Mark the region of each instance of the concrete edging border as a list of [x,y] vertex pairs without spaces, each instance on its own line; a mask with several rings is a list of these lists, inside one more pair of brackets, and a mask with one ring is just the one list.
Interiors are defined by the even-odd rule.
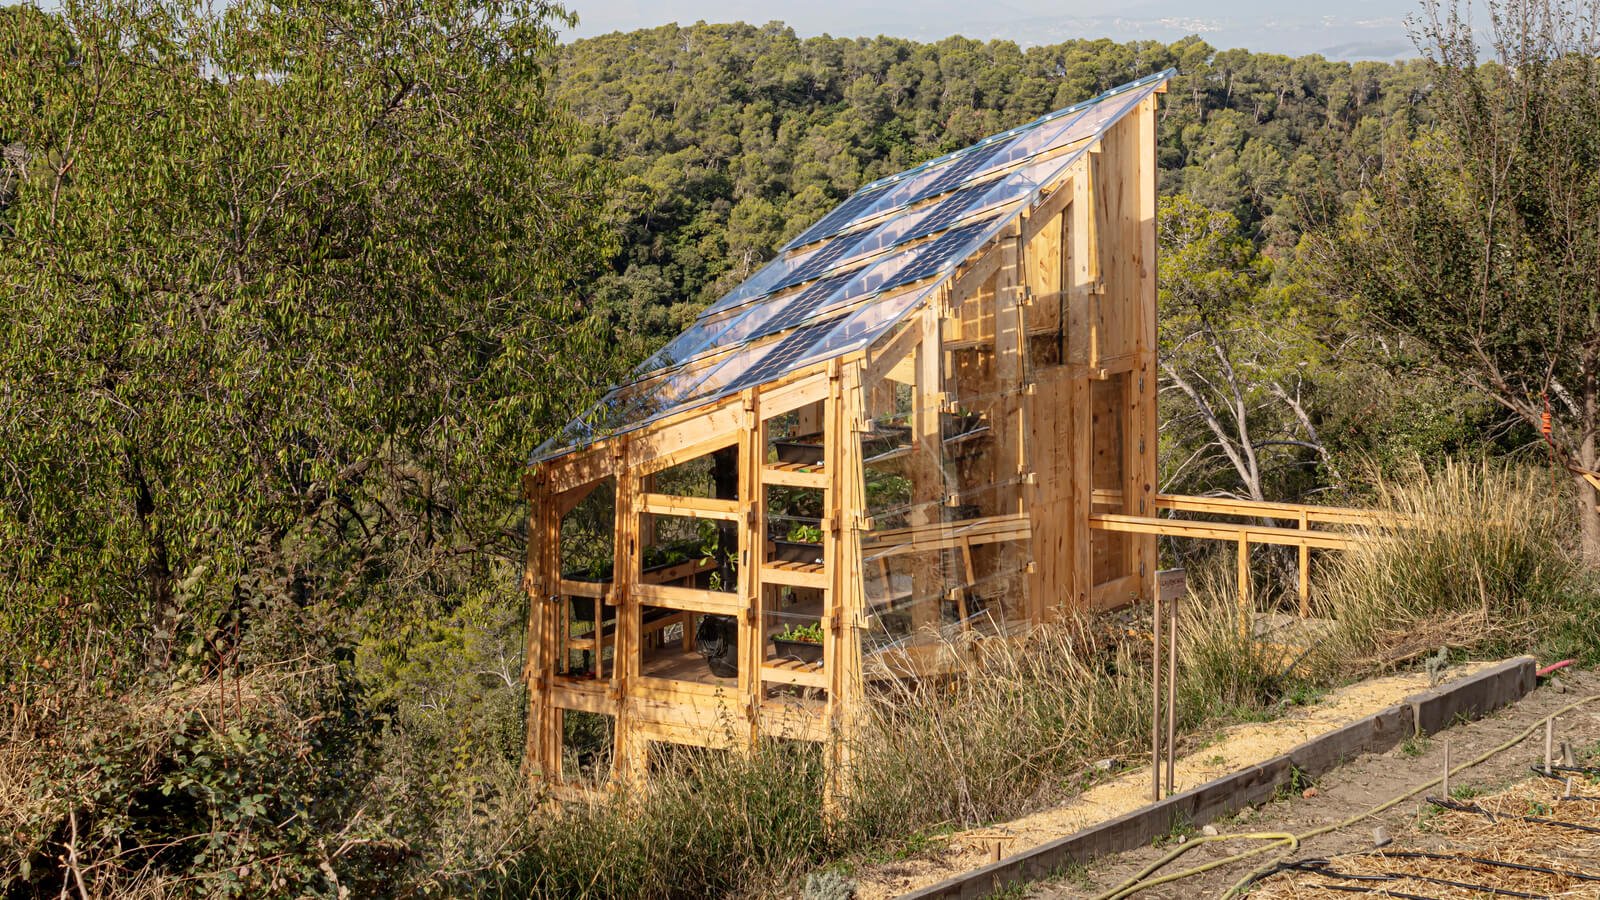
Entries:
[[1454,723],[1459,717],[1476,718],[1521,699],[1534,689],[1536,662],[1531,656],[1515,657],[1450,684],[1409,696],[1400,703],[1301,744],[1284,754],[1075,833],[1026,850],[986,866],[901,895],[902,900],[922,900],[987,897],[1013,883],[1033,881],[1052,875],[1066,865],[1135,848],[1168,831],[1180,820],[1199,825],[1267,799],[1299,771],[1315,778],[1359,753],[1387,751],[1414,733],[1432,734]]

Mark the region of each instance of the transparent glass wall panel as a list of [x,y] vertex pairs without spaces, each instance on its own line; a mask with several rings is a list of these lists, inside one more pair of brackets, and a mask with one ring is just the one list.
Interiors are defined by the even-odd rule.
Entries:
[[642,549],[640,579],[642,583],[730,593],[736,591],[738,547],[729,544],[722,520],[672,515],[644,514],[640,516]]
[[646,603],[641,605],[639,670],[641,677],[727,686],[735,686],[739,667],[738,626],[736,617],[706,614]]
[[765,490],[765,518],[767,525],[766,545],[763,560],[767,563],[811,570],[823,564],[823,533],[824,493],[821,489],[778,486],[768,486]]
[[[946,539],[950,488],[937,386],[938,347],[924,348],[917,338],[923,323],[913,316],[879,342],[880,352],[870,355],[861,397],[866,428],[859,436],[865,502],[861,570],[867,628],[862,633],[864,671],[912,674],[937,666],[961,627],[964,599],[951,592],[964,578],[957,548]],[[932,373],[932,386],[922,383]]]
[[[1125,462],[1123,428],[1128,376],[1124,374],[1090,382],[1092,451],[1091,456],[1093,497],[1092,507],[1093,513],[1119,513],[1124,511],[1123,499]],[[1091,554],[1094,585],[1102,584],[1127,574],[1127,559],[1130,546],[1129,535],[1095,529],[1093,533]]]

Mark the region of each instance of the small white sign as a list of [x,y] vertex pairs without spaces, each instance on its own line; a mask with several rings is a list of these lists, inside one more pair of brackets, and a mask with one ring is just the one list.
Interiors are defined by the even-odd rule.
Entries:
[[1188,595],[1188,589],[1186,571],[1183,567],[1157,571],[1157,586],[1160,599],[1164,602]]

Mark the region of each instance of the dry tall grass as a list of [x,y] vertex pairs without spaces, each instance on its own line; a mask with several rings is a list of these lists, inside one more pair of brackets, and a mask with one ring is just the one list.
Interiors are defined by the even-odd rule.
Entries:
[[1320,613],[1338,623],[1319,656],[1324,664],[1347,676],[1393,668],[1445,647],[1453,651],[1483,654],[1522,653],[1541,645],[1555,648],[1572,644],[1573,629],[1591,614],[1593,600],[1588,579],[1574,559],[1570,537],[1573,533],[1566,499],[1552,493],[1549,472],[1493,461],[1453,461],[1431,471],[1418,465],[1405,483],[1379,482],[1377,506],[1418,524],[1331,558]]
[[[1141,760],[1149,737],[1149,635],[1121,624],[1081,620],[1033,629],[1012,641],[958,642],[945,648],[957,670],[942,678],[875,685],[852,754],[852,791],[839,817],[826,819],[819,804],[823,772],[818,746],[768,741],[750,755],[698,751],[672,753],[645,791],[632,797],[567,808],[563,814],[535,819],[526,838],[527,850],[496,888],[507,895],[673,897],[780,893],[794,888],[806,870],[865,857],[892,855],[923,835],[1011,818],[1067,799],[1101,776],[1097,759]],[[1182,633],[1180,735],[1240,716],[1259,718],[1299,684],[1275,654],[1261,652],[1240,637],[1221,610],[1199,600],[1190,607]]]

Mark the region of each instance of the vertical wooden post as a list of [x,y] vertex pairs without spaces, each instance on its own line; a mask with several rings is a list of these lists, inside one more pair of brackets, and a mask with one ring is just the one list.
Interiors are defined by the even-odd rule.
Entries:
[[640,514],[637,510],[638,481],[627,454],[628,444],[624,437],[617,445],[616,508],[616,530],[612,589],[617,610],[617,625],[614,647],[612,693],[616,706],[613,783],[620,787],[639,787],[645,779],[648,771],[648,744],[633,723],[629,687],[639,678],[640,660],[641,607],[631,588],[640,570]]
[[1095,197],[1098,150],[1092,149],[1084,157],[1073,177],[1072,185],[1073,199],[1071,206],[1071,239],[1074,291],[1079,296],[1084,320],[1087,330],[1087,366],[1098,369],[1102,360],[1104,338],[1098,306],[1100,286],[1100,275]]
[[1241,636],[1248,638],[1252,634],[1253,622],[1253,603],[1250,564],[1250,545],[1248,539],[1241,534],[1238,540],[1238,599],[1239,625]]
[[[1137,221],[1131,231],[1136,237],[1131,248],[1138,284],[1133,293],[1136,367],[1130,378],[1139,403],[1131,411],[1125,438],[1130,445],[1127,510],[1133,515],[1155,515],[1158,443],[1157,396],[1157,271],[1159,244],[1157,237],[1157,144],[1156,99],[1153,95],[1142,101],[1135,115],[1121,127],[1136,127],[1136,139],[1127,142],[1129,159],[1123,164],[1136,169],[1137,195]],[[1156,571],[1160,568],[1157,540],[1153,534],[1132,536],[1133,561],[1129,568],[1139,575],[1141,595],[1152,596],[1156,593]]]
[[525,682],[530,697],[524,765],[530,778],[552,782],[561,779],[560,764],[561,712],[551,703],[551,691],[555,668],[554,650],[559,644],[555,604],[552,599],[558,575],[555,571],[559,564],[559,521],[543,472],[534,472],[526,479],[525,488],[529,505],[529,538],[525,562],[524,585],[529,601],[525,672]]
[[[1303,543],[1298,547],[1298,594],[1300,617],[1305,618],[1310,616],[1310,591],[1309,587],[1310,565],[1310,546]],[[1304,532],[1309,530],[1309,513],[1302,509],[1299,515],[1299,530]]]
[[765,460],[765,424],[762,418],[757,389],[749,388],[743,394],[744,424],[738,446],[739,484],[738,495],[742,516],[738,526],[738,590],[745,607],[739,619],[738,690],[745,703],[745,723],[744,748],[752,748],[759,739],[762,695],[761,667],[765,657],[764,590],[760,577],[765,548],[765,492],[761,475]]
[[850,783],[849,769],[862,713],[861,630],[863,615],[863,581],[860,571],[860,517],[853,512],[865,509],[857,426],[862,414],[860,363],[843,365],[836,361],[829,368],[830,389],[825,403],[824,470],[829,475],[825,497],[824,562],[829,581],[824,650],[824,669],[828,679],[825,758],[827,763],[824,802],[831,815],[837,812]]
[[[997,237],[1001,263],[994,277],[995,340],[994,383],[999,396],[993,408],[996,458],[995,474],[999,485],[1012,484],[1000,490],[996,510],[1015,515],[1028,514],[1026,480],[1032,476],[1027,451],[1028,424],[1024,404],[1025,371],[1024,360],[1027,344],[1022,272],[1024,249],[1021,242],[1020,223],[1013,223]],[[1000,546],[1000,571],[1019,574],[1014,581],[1020,594],[1020,607],[1029,622],[1043,621],[1042,596],[1032,589],[1031,579],[1021,575],[1032,561],[1032,547],[1006,543]]]
[[[931,302],[920,313],[921,339],[917,347],[913,391],[913,415],[912,510],[908,518],[913,526],[937,525],[943,514],[943,503],[947,490],[944,469],[942,422],[943,401],[942,364],[942,322],[936,305]],[[921,636],[923,631],[937,626],[940,620],[941,598],[944,594],[944,584],[938,571],[928,566],[917,566],[912,574],[914,598],[910,608],[912,632]]]

